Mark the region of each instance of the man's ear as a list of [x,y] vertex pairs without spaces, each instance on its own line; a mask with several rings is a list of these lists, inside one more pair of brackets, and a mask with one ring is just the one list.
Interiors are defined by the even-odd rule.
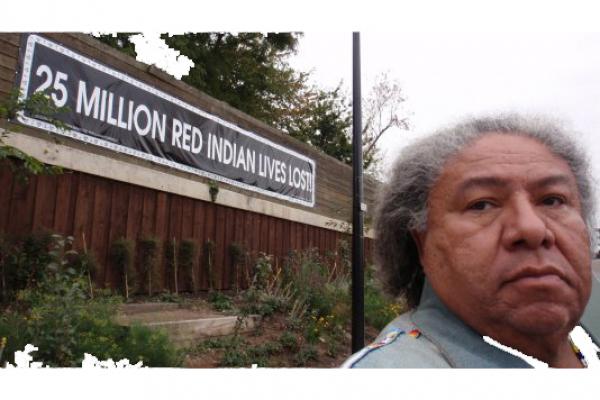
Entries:
[[416,230],[412,229],[414,230],[410,230],[410,234],[416,246],[419,255],[419,259],[421,263],[421,265],[424,265],[423,255],[423,251],[426,233],[427,232],[420,232]]

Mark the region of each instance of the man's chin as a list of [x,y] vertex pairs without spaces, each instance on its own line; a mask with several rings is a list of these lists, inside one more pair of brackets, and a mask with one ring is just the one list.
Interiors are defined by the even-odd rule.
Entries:
[[573,311],[562,305],[549,303],[537,303],[522,307],[510,314],[507,319],[507,323],[520,332],[528,335],[537,336],[553,335],[564,332],[566,333],[570,332],[577,322],[578,318],[573,318]]

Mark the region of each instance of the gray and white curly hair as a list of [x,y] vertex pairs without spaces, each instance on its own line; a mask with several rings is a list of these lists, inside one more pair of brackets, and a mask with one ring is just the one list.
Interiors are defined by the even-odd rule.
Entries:
[[593,230],[595,203],[593,196],[591,169],[587,156],[578,143],[558,123],[543,117],[531,117],[512,114],[469,119],[452,127],[442,129],[404,148],[393,166],[390,179],[382,188],[375,214],[375,256],[388,292],[395,296],[403,295],[411,308],[418,305],[424,281],[423,269],[420,263],[417,248],[409,231],[414,230],[424,232],[427,227],[427,207],[429,193],[449,159],[458,154],[462,149],[482,136],[492,133],[516,135],[533,138],[545,145],[555,154],[564,159],[570,167],[576,179],[582,206],[582,214],[588,229],[590,240],[590,250],[595,249],[595,237]]

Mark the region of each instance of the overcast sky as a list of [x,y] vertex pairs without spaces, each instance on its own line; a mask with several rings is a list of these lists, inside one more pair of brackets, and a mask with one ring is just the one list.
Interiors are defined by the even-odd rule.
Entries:
[[[491,33],[437,33],[423,34],[362,32],[361,36],[363,84],[363,93],[367,92],[376,74],[386,71],[401,82],[406,99],[405,105],[412,127],[408,133],[398,131],[386,136],[383,147],[389,148],[388,159],[392,158],[399,148],[422,134],[467,115],[498,111],[515,111],[543,113],[566,120],[578,131],[594,153],[600,154],[600,140],[596,137],[600,127],[600,34],[516,33],[507,34]],[[290,61],[294,67],[305,71],[312,70],[315,81],[325,86],[334,87],[343,79],[350,93],[351,87],[351,34],[312,33],[306,32],[301,42],[298,54]],[[600,167],[600,156],[595,164]]]
[[[595,175],[600,177],[600,33],[444,33],[372,32],[361,32],[362,92],[366,95],[376,76],[384,72],[401,83],[406,100],[403,111],[409,118],[411,127],[409,131],[391,130],[380,140],[380,147],[386,149],[384,163],[389,164],[402,147],[433,129],[460,119],[468,115],[510,111],[545,114],[563,120],[580,135],[591,156]],[[333,89],[341,82],[351,96],[352,68],[352,33],[307,31],[300,40],[298,53],[288,61],[298,70],[311,72],[313,82],[323,87]],[[595,192],[600,201],[600,189]]]
[[[579,134],[591,156],[595,175],[600,178],[600,33],[403,33],[361,32],[361,49],[363,94],[367,92],[376,75],[383,72],[400,81],[406,98],[405,111],[410,118],[411,128],[408,132],[398,130],[389,133],[382,139],[381,148],[387,149],[385,162],[389,164],[401,147],[434,129],[470,115],[509,111],[545,114],[563,120]],[[306,32],[300,43],[299,52],[290,62],[297,69],[311,71],[315,82],[333,89],[342,79],[350,94],[352,78],[351,61],[352,35],[348,33],[328,33]],[[596,197],[600,199],[600,190],[596,189]]]

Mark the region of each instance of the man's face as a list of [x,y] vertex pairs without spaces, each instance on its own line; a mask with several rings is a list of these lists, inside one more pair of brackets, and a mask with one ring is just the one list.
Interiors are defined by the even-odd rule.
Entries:
[[581,212],[581,205],[575,178],[566,162],[533,139],[512,135],[490,134],[477,140],[448,162],[429,196],[427,230],[416,234],[420,243],[421,260],[429,282],[446,305],[464,321],[480,333],[494,337],[494,332],[501,329],[528,335],[544,335],[568,331],[579,321],[590,295],[590,258],[588,234]]

